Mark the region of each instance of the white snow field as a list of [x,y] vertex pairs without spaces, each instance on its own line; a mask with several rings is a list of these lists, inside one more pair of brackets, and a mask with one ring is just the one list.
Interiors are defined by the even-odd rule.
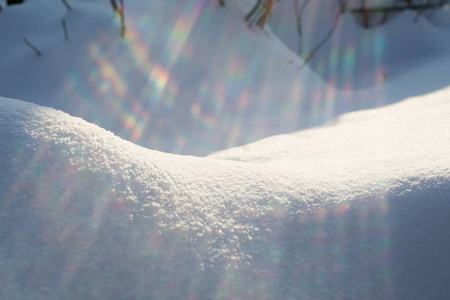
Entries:
[[239,148],[235,148],[204,158],[174,155],[146,149],[123,140],[97,126],[59,111],[12,99],[0,98],[0,193],[2,200],[0,214],[0,266],[1,298],[6,299],[378,299],[442,299],[449,293],[450,239],[449,229],[450,161],[450,89],[445,90],[380,109],[357,112],[342,117],[332,126],[273,137]]
[[[224,8],[214,0],[125,0],[127,37],[120,39],[120,25],[107,0],[68,0],[73,9],[67,12],[61,0],[27,0],[24,4],[4,7],[0,13],[0,299],[446,299],[450,293],[450,81],[449,31],[432,25],[423,15],[414,22],[415,14],[406,11],[384,26],[369,31],[356,27],[351,15],[343,15],[336,32],[311,63],[300,71],[302,61],[292,50],[298,42],[289,22],[293,0],[284,0],[277,4],[272,29],[249,28],[243,20],[254,0],[227,0]],[[337,1],[313,0],[306,18],[305,31],[315,33],[305,39],[305,47],[314,45],[333,18],[327,17]],[[43,53],[39,57],[23,43],[25,37]],[[61,19],[66,21],[70,39],[65,41]],[[437,21],[445,22],[448,8]]]

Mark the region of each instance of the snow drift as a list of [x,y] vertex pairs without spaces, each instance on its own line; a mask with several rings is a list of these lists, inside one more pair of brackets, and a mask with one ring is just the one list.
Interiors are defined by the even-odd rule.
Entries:
[[380,299],[442,298],[449,293],[450,267],[449,201],[450,189],[450,89],[412,99],[385,108],[346,115],[330,127],[273,137],[244,147],[232,149],[204,158],[168,154],[146,149],[123,140],[97,126],[59,111],[16,100],[0,98],[0,272],[1,298],[16,299],[309,299]]

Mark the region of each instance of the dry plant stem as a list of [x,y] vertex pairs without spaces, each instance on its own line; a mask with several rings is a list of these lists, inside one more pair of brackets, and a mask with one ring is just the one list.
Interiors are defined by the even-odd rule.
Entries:
[[123,0],[120,0],[120,8],[119,6],[116,1],[117,0],[110,0],[110,3],[115,14],[118,14],[120,18],[121,24],[121,37],[123,38],[125,37],[126,29],[124,11],[124,4]]
[[409,3],[405,5],[395,5],[388,7],[376,7],[368,8],[363,6],[363,7],[350,10],[351,14],[359,14],[380,13],[384,13],[386,14],[392,12],[400,12],[406,10],[412,10],[417,12],[414,18],[414,22],[417,22],[420,17],[428,10],[443,8],[447,3],[444,1],[440,1],[434,2],[428,1],[423,4],[415,4]]
[[283,0],[257,0],[257,1],[250,11],[245,17],[244,20],[248,23],[249,27],[255,24],[262,29],[269,21],[272,15],[274,8],[275,4]]
[[110,3],[113,9],[114,13],[118,13],[119,9],[117,3],[116,4],[115,0],[110,0]]
[[124,0],[120,0],[120,10],[122,13],[123,15],[124,13]]
[[295,13],[297,25],[297,30],[299,37],[299,47],[298,52],[300,56],[303,54],[303,50],[302,37],[303,31],[302,27],[303,13],[306,7],[309,3],[309,0],[304,0],[302,4],[303,5],[300,5],[299,0],[295,0]]
[[358,8],[352,9],[349,11],[353,14],[358,14],[366,12],[376,13],[377,12],[400,12],[406,10],[413,10],[417,11],[421,14],[424,10],[441,8],[446,4],[436,3],[428,3],[430,4],[405,5],[401,5],[389,7],[384,7],[362,8]]
[[124,0],[120,0],[120,9],[121,27],[121,37],[124,38],[125,38],[126,28],[125,22],[124,7]]
[[65,19],[63,17],[62,21],[62,25],[64,32],[65,40],[68,41],[69,39],[68,31]]
[[334,23],[333,26],[325,36],[310,52],[306,57],[304,60],[303,65],[299,68],[302,69],[309,63],[315,54],[325,43],[333,34],[337,28],[341,17],[344,12],[345,12],[346,4],[348,0],[344,1],[343,0],[339,0],[340,9],[339,10],[335,17]]
[[257,22],[257,25],[262,29],[268,22],[272,14],[273,8],[275,4],[275,0],[266,0],[264,4],[263,13],[262,15]]
[[68,11],[71,11],[72,8],[71,7],[68,3],[67,0],[62,0],[63,3]]
[[255,24],[262,29],[269,20],[272,14],[273,8],[276,2],[279,2],[275,0],[258,0],[255,4],[251,10],[245,17],[245,21],[251,26]]
[[41,52],[32,44],[25,38],[23,38],[24,43],[30,48],[39,56],[41,56]]
[[254,5],[252,9],[245,17],[245,21],[248,22],[249,22],[252,17],[257,11],[260,6],[261,8],[262,2],[262,0],[258,0],[256,4]]

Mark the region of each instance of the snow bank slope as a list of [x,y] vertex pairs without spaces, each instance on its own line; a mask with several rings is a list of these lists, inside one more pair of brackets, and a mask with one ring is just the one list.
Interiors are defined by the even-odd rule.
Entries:
[[448,293],[450,240],[448,235],[450,182],[449,89],[376,111],[355,113],[342,118],[338,124],[331,127],[271,138],[258,143],[205,158],[172,155],[149,150],[120,139],[96,126],[58,111],[11,99],[0,98],[0,261],[1,297],[9,299],[90,299],[97,298],[134,299],[172,299],[176,298],[211,299],[305,299],[362,298],[366,299],[426,297],[441,298]]

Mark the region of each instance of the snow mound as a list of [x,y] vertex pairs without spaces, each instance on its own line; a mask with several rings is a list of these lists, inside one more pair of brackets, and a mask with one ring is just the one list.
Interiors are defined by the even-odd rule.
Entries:
[[274,137],[243,147],[232,149],[204,158],[174,155],[145,149],[123,140],[97,126],[59,111],[16,100],[0,98],[0,268],[1,298],[10,299],[250,299],[349,299],[442,298],[450,292],[447,284],[450,279],[449,197],[450,193],[450,89],[410,100],[381,109],[352,113],[341,118],[333,126]]

